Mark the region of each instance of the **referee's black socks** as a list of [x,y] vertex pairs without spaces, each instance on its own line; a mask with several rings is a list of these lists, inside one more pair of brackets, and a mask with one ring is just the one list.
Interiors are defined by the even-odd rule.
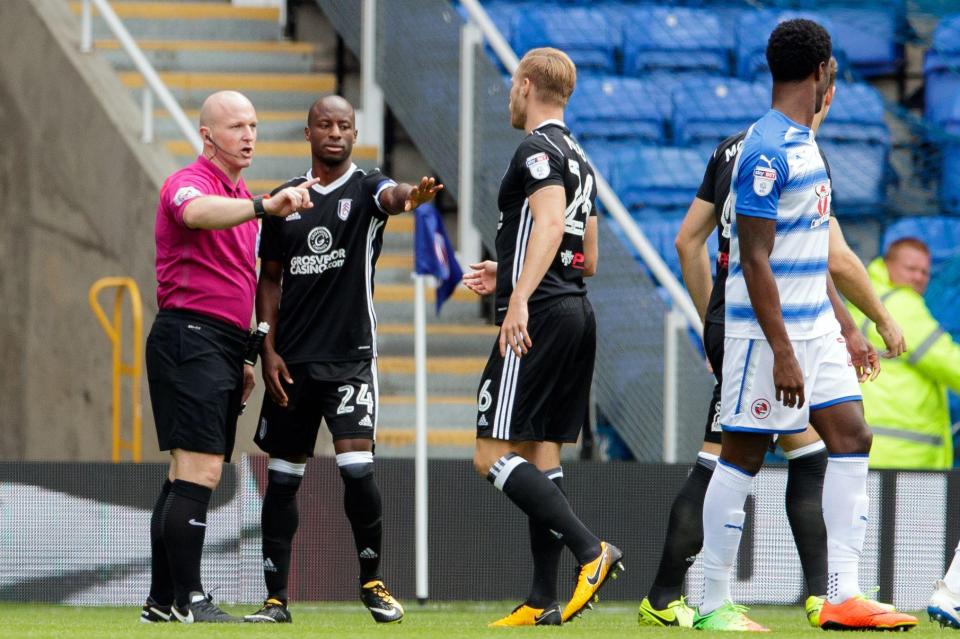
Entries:
[[287,590],[290,567],[292,542],[299,525],[299,515],[296,498],[306,467],[305,463],[295,463],[276,458],[271,458],[268,465],[268,482],[264,497],[261,518],[263,566],[265,582],[269,598],[276,599],[286,604],[288,599]]
[[499,459],[489,470],[487,478],[531,518],[537,523],[561,534],[564,545],[571,549],[580,564],[585,564],[597,558],[601,551],[600,540],[588,530],[575,514],[561,490],[535,466],[516,454],[511,453]]
[[174,589],[166,547],[164,542],[161,524],[163,511],[172,487],[172,483],[169,479],[165,479],[152,514],[150,528],[151,550],[151,583],[149,596],[156,603],[163,606],[171,605],[174,598]]
[[177,479],[173,483],[161,516],[161,527],[175,589],[175,603],[181,610],[190,604],[190,592],[203,592],[200,573],[202,552],[206,529],[206,517],[212,490],[199,484]]
[[[549,528],[538,523],[533,518],[528,518],[531,549],[533,560],[533,580],[530,593],[527,599],[527,604],[534,608],[543,609],[558,601],[557,582],[560,559],[564,546],[562,536]],[[560,466],[543,472],[543,474],[555,484],[563,494],[563,474]]]
[[381,579],[379,570],[382,545],[382,504],[381,495],[374,478],[373,453],[368,450],[336,454],[336,460],[344,485],[344,509],[353,533],[360,569],[360,584]]

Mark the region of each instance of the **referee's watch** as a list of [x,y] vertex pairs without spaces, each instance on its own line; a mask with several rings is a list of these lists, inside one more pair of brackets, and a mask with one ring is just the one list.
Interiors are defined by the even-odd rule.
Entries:
[[257,196],[252,199],[255,217],[256,219],[260,219],[266,216],[266,212],[263,204],[264,196]]

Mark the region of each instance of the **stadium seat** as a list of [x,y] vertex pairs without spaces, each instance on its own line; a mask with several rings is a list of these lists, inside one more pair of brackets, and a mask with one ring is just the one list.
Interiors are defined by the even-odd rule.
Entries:
[[621,33],[611,30],[605,11],[579,6],[539,5],[529,7],[523,12],[514,16],[511,41],[515,52],[521,56],[530,49],[543,46],[552,46],[563,50],[571,57],[580,72],[591,71],[611,74],[616,72],[615,52],[621,44]]
[[709,10],[676,7],[648,6],[626,10],[627,19],[624,25],[623,38],[623,74],[640,76],[652,71],[729,73],[729,53],[722,40],[722,32],[719,18]]
[[818,139],[826,139],[836,141],[874,142],[889,145],[891,135],[884,119],[884,106],[882,97],[878,91],[869,84],[861,83],[849,84],[838,82],[834,99],[827,118],[818,132]]
[[745,79],[754,79],[768,70],[765,53],[768,40],[770,35],[778,23],[789,19],[802,18],[813,20],[824,26],[831,35],[834,45],[834,55],[842,61],[843,55],[832,23],[819,13],[793,11],[759,10],[744,14],[737,25],[736,70],[738,76]]
[[771,99],[769,84],[765,82],[749,82],[732,78],[701,78],[679,82],[672,92],[672,121],[675,144],[689,146],[700,145],[713,147],[720,141],[750,125],[770,109]]
[[821,139],[818,143],[825,154],[831,169],[832,185],[832,201],[834,208],[843,220],[844,215],[877,217],[885,215],[886,189],[890,176],[888,168],[889,145],[879,143],[849,142],[839,143]]
[[894,241],[907,237],[912,237],[922,240],[930,250],[934,271],[938,270],[949,261],[960,258],[960,219],[942,216],[915,216],[901,219],[889,226],[884,233],[881,252],[885,253],[888,248]]
[[670,90],[660,82],[617,76],[584,76],[579,79],[566,111],[567,124],[580,140],[597,139],[618,140],[627,139],[649,142],[663,142],[665,137],[665,126],[670,114]]
[[615,147],[608,145],[600,154],[610,166],[608,179],[625,206],[634,213],[650,209],[660,211],[667,209],[685,210],[695,195],[701,181],[708,157],[695,149],[659,146],[651,146],[622,144]]
[[943,172],[941,182],[941,203],[945,213],[960,215],[960,93],[958,93],[954,100],[952,111],[944,122],[945,131],[952,137],[943,145]]
[[954,15],[941,20],[934,32],[932,46],[927,52],[924,63],[925,95],[925,116],[936,124],[941,125],[950,114],[954,98],[960,94],[960,15]]
[[878,8],[825,7],[821,12],[832,23],[837,40],[836,45],[843,49],[847,63],[863,76],[871,76],[891,74],[897,70],[903,56],[903,47],[897,41],[897,15],[894,7]]
[[956,340],[960,341],[960,312],[956,312],[960,307],[960,252],[952,258],[941,263],[932,276],[925,297],[930,311],[946,330],[952,334]]

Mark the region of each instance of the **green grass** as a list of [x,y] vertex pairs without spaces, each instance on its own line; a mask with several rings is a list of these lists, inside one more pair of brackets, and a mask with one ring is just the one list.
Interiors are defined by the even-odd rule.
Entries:
[[[240,637],[365,639],[370,638],[461,639],[484,638],[533,633],[539,639],[548,639],[552,637],[602,639],[610,637],[641,636],[645,639],[674,638],[693,630],[640,628],[636,622],[636,606],[619,603],[602,604],[573,623],[557,628],[488,629],[485,624],[510,611],[512,604],[491,602],[473,603],[434,603],[421,607],[414,603],[407,605],[407,618],[399,625],[377,626],[359,604],[338,603],[296,604],[291,605],[294,625],[245,624],[241,625],[195,625],[187,628],[180,624],[141,625],[137,621],[139,609],[132,607],[76,607],[34,604],[0,604],[0,636],[19,639],[61,638],[84,639],[175,637]],[[751,617],[784,638],[822,636],[822,631],[807,626],[801,609],[789,607],[759,607],[751,609]],[[920,625],[910,634],[915,639],[941,633],[939,626],[928,622],[923,612]],[[251,613],[256,606],[225,606],[226,611],[236,614]]]

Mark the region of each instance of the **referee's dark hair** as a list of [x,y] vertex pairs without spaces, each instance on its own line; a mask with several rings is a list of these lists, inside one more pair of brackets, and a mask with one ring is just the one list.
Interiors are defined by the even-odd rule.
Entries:
[[766,57],[774,82],[793,82],[800,81],[810,76],[821,63],[827,63],[832,54],[832,45],[830,36],[826,29],[816,22],[805,19],[791,19],[780,23],[771,33],[766,50]]

